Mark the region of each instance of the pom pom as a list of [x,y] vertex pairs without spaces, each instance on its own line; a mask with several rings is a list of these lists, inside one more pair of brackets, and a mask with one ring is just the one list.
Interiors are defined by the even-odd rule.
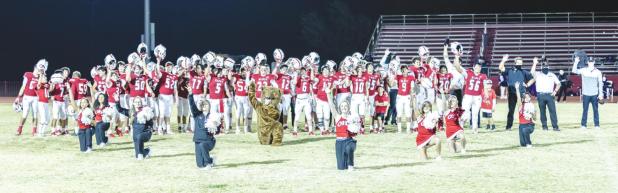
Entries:
[[359,132],[361,128],[360,121],[360,117],[356,116],[350,116],[348,120],[348,131],[352,133],[357,133]]
[[23,108],[22,103],[17,100],[13,103],[13,110],[16,112],[22,112],[23,110]]
[[219,114],[210,114],[206,121],[204,126],[208,129],[208,132],[212,133],[216,133],[217,128],[221,125],[221,120],[222,116]]
[[87,109],[82,110],[81,115],[81,117],[79,121],[84,124],[90,124],[92,121],[94,116],[94,112],[89,108],[85,108]]
[[103,109],[102,118],[103,122],[107,122],[105,123],[111,122],[115,114],[115,110],[113,108],[107,107]]
[[153,116],[154,118],[154,113],[152,109],[149,107],[143,107],[141,111],[137,113],[137,122],[140,124],[144,124],[148,121],[152,120]]

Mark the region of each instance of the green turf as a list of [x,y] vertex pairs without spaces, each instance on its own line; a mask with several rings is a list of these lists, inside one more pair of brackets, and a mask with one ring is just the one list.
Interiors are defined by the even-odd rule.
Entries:
[[[298,138],[285,134],[283,147],[273,147],[259,145],[255,134],[230,135],[218,136],[216,146],[212,153],[217,159],[218,165],[211,171],[200,171],[195,167],[194,147],[190,134],[178,134],[170,136],[155,136],[147,145],[153,149],[153,158],[142,161],[133,160],[133,145],[129,137],[111,139],[111,144],[103,149],[97,148],[90,154],[79,153],[78,140],[72,136],[38,138],[30,136],[30,126],[26,124],[24,136],[13,136],[18,117],[7,103],[0,106],[0,179],[0,192],[618,192],[618,104],[607,104],[601,107],[601,130],[579,130],[581,104],[559,104],[559,119],[563,132],[542,131],[538,126],[532,136],[534,149],[518,148],[518,130],[504,132],[506,105],[499,104],[496,112],[498,131],[488,132],[483,130],[478,134],[465,133],[468,140],[468,153],[464,155],[451,153],[444,144],[442,161],[421,161],[416,149],[413,135],[388,133],[359,136],[355,158],[357,170],[352,172],[336,170],[334,151],[334,137],[308,136],[303,132]],[[435,157],[435,152],[430,148],[429,155]]]

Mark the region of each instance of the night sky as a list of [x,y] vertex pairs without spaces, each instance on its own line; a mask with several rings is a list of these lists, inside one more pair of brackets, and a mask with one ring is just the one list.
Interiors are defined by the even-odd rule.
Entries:
[[[4,69],[0,71],[0,80],[19,80],[23,72],[31,69],[38,59],[45,58],[50,62],[49,72],[64,65],[84,72],[93,65],[102,64],[105,55],[111,53],[124,62],[129,53],[135,50],[143,32],[143,0],[4,0],[0,6],[0,56]],[[186,56],[195,53],[202,55],[209,50],[221,53],[254,55],[258,52],[264,52],[271,58],[273,48],[282,48],[287,56],[299,57],[311,51],[301,36],[301,15],[324,9],[333,0],[151,0],[151,22],[156,22],[156,41],[166,46],[168,50],[168,59],[174,61],[181,54]],[[407,1],[401,0],[379,1],[357,0],[341,0],[349,5],[353,12],[367,16],[373,25],[380,14],[479,13],[528,12],[604,11],[618,11],[618,7],[610,1],[579,1],[574,4],[568,4],[564,1],[518,0],[502,1],[476,0],[472,1],[456,0]],[[364,51],[371,34],[367,33],[367,38],[356,51]],[[342,56],[322,56],[325,60],[328,57],[343,58]]]

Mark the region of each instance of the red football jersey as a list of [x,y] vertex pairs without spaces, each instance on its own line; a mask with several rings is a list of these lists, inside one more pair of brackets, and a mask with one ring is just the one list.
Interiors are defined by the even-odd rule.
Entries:
[[368,82],[369,95],[371,96],[375,95],[377,91],[377,87],[379,84],[381,79],[381,75],[379,73],[376,73],[372,74],[364,74],[367,76],[369,83]]
[[83,98],[87,96],[88,94],[88,82],[86,79],[74,78],[73,78],[69,80],[69,82],[71,87],[71,91],[73,95],[73,99],[78,100]]
[[279,73],[278,75],[277,73],[277,78],[276,82],[280,90],[282,90],[284,95],[290,94],[291,92],[290,83],[292,78],[290,75],[284,74]]
[[64,102],[64,97],[68,92],[67,88],[66,87],[64,81],[63,83],[55,84],[54,83],[54,88],[52,89],[51,94],[52,95],[54,100],[60,102]]
[[[343,84],[338,84],[340,85],[336,86],[336,93],[349,93],[350,91],[350,87],[343,86],[345,85]],[[345,79],[349,77],[349,76],[341,72],[336,72],[334,78],[335,79],[339,82],[343,82]]]
[[140,75],[138,76],[134,74],[131,74],[132,77],[130,83],[129,81],[130,92],[131,93],[129,93],[131,97],[145,97],[146,93],[146,87],[148,79],[148,77],[144,75]]
[[492,110],[493,108],[493,102],[496,98],[496,94],[495,94],[494,90],[490,90],[488,94],[487,94],[484,92],[483,91],[481,95],[482,97],[481,109],[488,110]]
[[259,98],[261,97],[261,92],[264,86],[271,86],[271,81],[274,80],[274,77],[270,74],[263,76],[259,74],[253,74],[251,78],[256,84],[256,97]]
[[24,93],[22,93],[26,96],[37,96],[36,88],[38,84],[38,77],[35,77],[33,73],[31,72],[25,72],[23,76],[25,85]]
[[235,77],[234,88],[235,96],[247,96],[247,85],[245,79],[240,76],[240,75],[237,74],[233,76]]
[[120,93],[120,81],[116,81],[116,82],[110,80],[110,81],[107,82],[107,86],[106,93],[108,97],[108,102],[111,103],[116,103],[117,101],[117,97],[119,97]]
[[352,94],[366,94],[366,93],[368,78],[367,76],[362,76],[360,77],[356,76],[352,76],[350,77],[352,84],[351,83]]
[[398,86],[398,95],[407,96],[410,94],[411,90],[411,85],[415,83],[413,82],[416,80],[414,76],[411,76],[397,75],[396,78]]
[[439,91],[442,90],[446,91],[445,92],[444,94],[448,94],[449,92],[450,87],[450,83],[453,77],[452,74],[448,73],[446,74],[437,74],[438,86],[438,93],[443,93]]
[[96,85],[96,88],[95,88],[97,92],[104,92],[106,88],[106,78],[104,77],[98,76],[100,75],[95,75],[94,77],[94,81]]
[[38,84],[37,90],[38,100],[39,102],[48,103],[49,101],[49,96],[50,98],[49,91],[49,86],[51,86],[47,83],[39,85]]
[[163,83],[159,89],[159,93],[165,95],[173,95],[176,88],[177,80],[178,79],[176,75],[171,74],[164,71],[162,71],[162,76],[161,78]]
[[307,94],[311,93],[312,89],[312,82],[311,78],[307,76],[305,77],[300,77],[300,76],[296,78],[296,94]]
[[323,89],[329,88],[331,87],[334,81],[334,78],[331,76],[326,76],[318,75],[317,91],[317,98],[323,101],[327,101],[327,94],[325,90]]
[[190,74],[189,84],[191,88],[191,93],[194,94],[204,94],[204,88],[205,76],[203,75],[199,75],[196,73],[192,71]]
[[225,88],[227,80],[227,78],[223,77],[216,77],[215,75],[211,75],[210,81],[208,85],[210,99],[221,99],[225,98],[226,94],[225,92]]
[[466,71],[467,75],[465,79],[465,87],[464,94],[469,95],[476,96],[480,96],[484,88],[484,82],[487,78],[485,74],[480,73],[476,75],[469,69]]

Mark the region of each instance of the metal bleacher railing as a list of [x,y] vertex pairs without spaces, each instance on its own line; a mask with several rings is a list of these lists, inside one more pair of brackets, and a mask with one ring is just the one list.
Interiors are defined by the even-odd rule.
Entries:
[[[479,43],[474,40],[469,43],[475,43],[476,54],[489,54],[485,57],[489,63],[495,62],[497,57],[511,49],[518,50],[513,54],[525,56],[533,54],[553,54],[563,67],[566,59],[570,57],[573,49],[582,48],[595,56],[618,55],[618,12],[565,12],[563,13],[509,13],[487,14],[446,14],[424,15],[382,15],[378,20],[364,54],[374,56],[374,61],[379,59],[385,48],[399,48],[401,53],[410,55],[414,52],[409,42],[416,46],[419,42],[428,46],[432,49],[438,46],[440,39],[445,38],[439,36],[445,34],[450,35],[458,31],[475,30],[493,29],[491,39],[487,49],[478,47]],[[423,33],[418,30],[428,32]],[[440,31],[435,33],[431,31]],[[491,55],[496,52],[493,57]]]

